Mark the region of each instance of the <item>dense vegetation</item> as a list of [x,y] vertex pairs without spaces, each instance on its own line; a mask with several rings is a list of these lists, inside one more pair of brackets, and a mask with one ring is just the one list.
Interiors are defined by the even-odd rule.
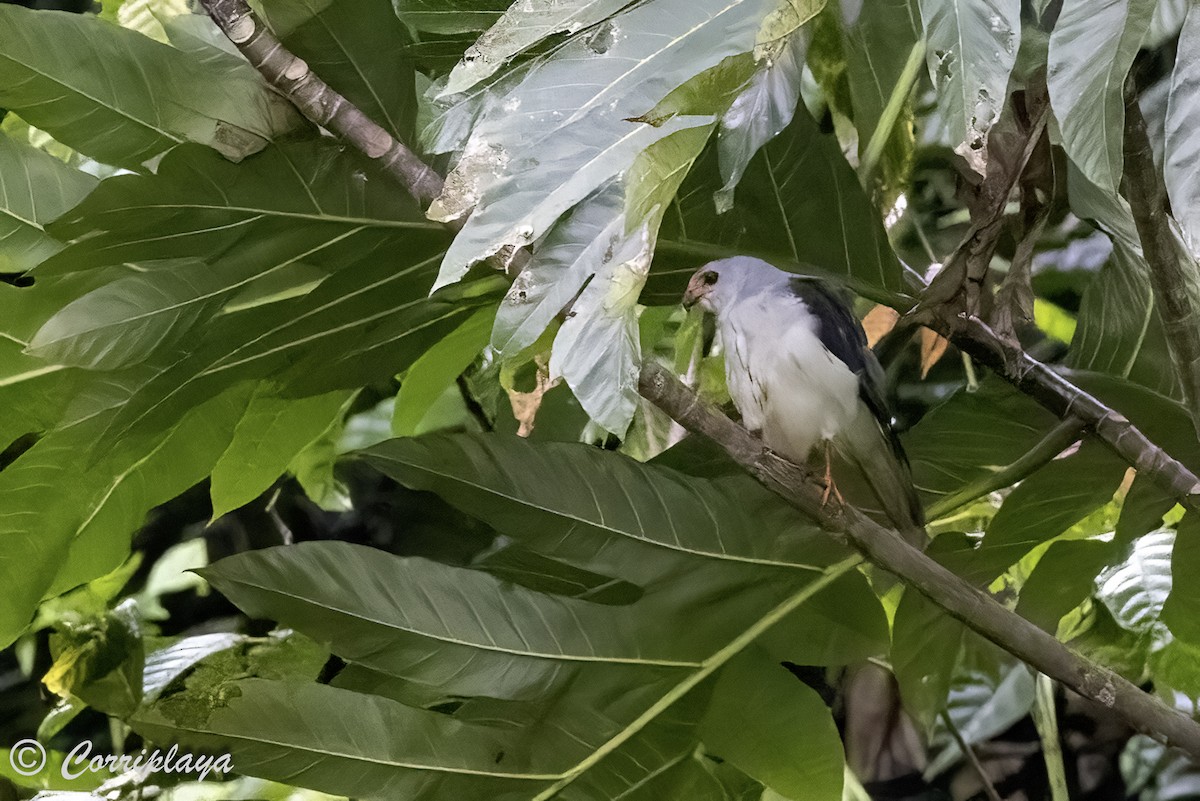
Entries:
[[[1166,0],[517,0],[257,0],[253,20],[282,40],[283,79],[251,64],[204,10],[240,13],[238,0],[106,0],[101,4],[0,4],[0,749],[34,737],[50,756],[44,770],[23,772],[16,752],[0,754],[0,798],[286,798],[663,800],[1018,797],[1175,799],[1200,796],[1200,769],[1121,701],[1144,692],[1191,717],[1200,701],[1200,533],[1194,472],[1200,470],[1200,7]],[[845,285],[887,370],[898,422],[931,527],[928,556],[1085,657],[1138,684],[1077,694],[1045,676],[1050,669],[959,611],[872,551],[873,566],[845,540],[746,473],[722,446],[685,430],[639,394],[639,369],[659,363],[731,413],[711,323],[677,305],[689,274],[706,260],[743,252]],[[231,756],[235,772],[200,784],[164,770],[62,777],[60,763],[83,740],[105,755],[169,746]],[[341,125],[354,108],[442,175],[428,192]],[[318,126],[304,100],[309,70],[343,98]]]

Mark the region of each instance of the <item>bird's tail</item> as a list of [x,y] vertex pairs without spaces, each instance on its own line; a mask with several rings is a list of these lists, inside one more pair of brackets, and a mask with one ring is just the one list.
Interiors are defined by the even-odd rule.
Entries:
[[890,432],[884,432],[875,418],[864,405],[853,423],[844,430],[837,447],[848,460],[854,463],[863,475],[885,516],[910,544],[923,549],[926,539],[924,513],[913,483],[910,466],[899,442]]

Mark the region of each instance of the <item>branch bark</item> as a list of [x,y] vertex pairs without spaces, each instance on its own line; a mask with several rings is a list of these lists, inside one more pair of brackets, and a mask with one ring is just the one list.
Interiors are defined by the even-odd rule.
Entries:
[[840,533],[872,562],[897,576],[909,587],[921,593],[971,629],[1028,664],[1083,695],[1115,711],[1135,729],[1200,758],[1200,724],[1111,671],[1076,654],[1045,631],[1011,611],[904,541],[897,532],[886,529],[852,508],[832,502],[822,507],[820,484],[801,467],[788,462],[763,447],[762,442],[704,401],[660,365],[647,363],[640,373],[640,390],[644,396],[691,431],[710,437],[725,449],[735,461],[780,496],[833,532]]
[[289,98],[308,119],[334,133],[378,164],[390,174],[425,206],[441,193],[444,179],[411,150],[312,72],[305,61],[291,54],[243,0],[200,0],[203,6],[220,29],[269,83]]
[[1124,176],[1125,188],[1149,270],[1151,286],[1167,336],[1168,345],[1194,426],[1200,437],[1200,309],[1196,308],[1200,300],[1192,290],[1197,278],[1187,275],[1187,267],[1193,264],[1189,255],[1185,257],[1180,244],[1171,227],[1165,188],[1154,160],[1146,125],[1131,79],[1126,96],[1124,152]]

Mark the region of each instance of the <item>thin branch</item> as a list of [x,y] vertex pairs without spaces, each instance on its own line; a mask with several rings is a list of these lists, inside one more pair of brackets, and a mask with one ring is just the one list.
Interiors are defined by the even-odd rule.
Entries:
[[1154,160],[1146,126],[1131,79],[1126,94],[1124,151],[1124,179],[1126,191],[1147,264],[1154,296],[1167,336],[1168,346],[1195,429],[1200,436],[1200,307],[1200,300],[1192,290],[1196,277],[1188,275],[1188,267],[1195,268],[1189,256],[1185,258],[1182,248],[1171,227],[1165,188]]
[[978,362],[987,366],[1062,419],[1073,415],[1084,421],[1093,433],[1126,462],[1140,471],[1144,471],[1186,508],[1200,510],[1200,478],[1148,438],[1126,418],[1028,354],[1016,344],[1003,339],[978,318],[955,317],[948,320],[937,318],[930,324]]
[[971,745],[967,742],[954,722],[948,711],[942,710],[941,715],[942,721],[980,780],[985,794],[990,801],[1003,801],[992,782],[978,756]]
[[903,540],[897,532],[884,528],[853,508],[832,502],[822,507],[820,483],[807,470],[786,461],[765,448],[761,442],[702,399],[659,364],[645,364],[639,380],[642,394],[687,428],[715,440],[738,463],[777,494],[833,532],[839,533],[875,564],[892,573],[974,631],[1036,669],[1115,712],[1135,729],[1200,758],[1200,724],[1108,669],[1079,656],[1042,629],[1013,612]]
[[444,182],[441,176],[426,164],[412,151],[312,72],[305,61],[289,52],[243,0],[200,0],[212,19],[230,40],[269,83],[290,99],[307,118],[334,133],[378,164],[389,173],[425,206],[440,194]]

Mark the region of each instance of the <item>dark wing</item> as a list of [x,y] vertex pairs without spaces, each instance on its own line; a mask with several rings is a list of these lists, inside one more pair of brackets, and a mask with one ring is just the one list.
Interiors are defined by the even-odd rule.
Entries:
[[[902,445],[891,424],[891,414],[884,393],[885,376],[877,358],[868,346],[865,332],[846,301],[819,279],[798,276],[788,280],[791,291],[806,304],[819,321],[818,336],[823,345],[835,356],[844,362],[858,377],[859,396],[876,421],[880,431],[889,443],[894,459],[890,462],[895,481],[888,485],[884,474],[890,470],[886,467],[878,471],[880,475],[871,475],[869,458],[866,466],[868,479],[887,508],[889,497],[897,507],[894,521],[898,526],[910,521],[922,531],[914,544],[924,544],[923,511],[911,477],[911,469]],[[899,517],[901,508],[907,512],[908,518]],[[883,482],[883,486],[876,486],[877,482]]]
[[858,376],[860,396],[879,422],[898,458],[907,461],[899,441],[892,429],[891,414],[884,392],[885,379],[882,367],[868,345],[864,330],[847,303],[835,290],[819,279],[806,276],[795,276],[789,280],[789,287],[793,294],[804,302],[820,322],[818,335],[823,345]]

